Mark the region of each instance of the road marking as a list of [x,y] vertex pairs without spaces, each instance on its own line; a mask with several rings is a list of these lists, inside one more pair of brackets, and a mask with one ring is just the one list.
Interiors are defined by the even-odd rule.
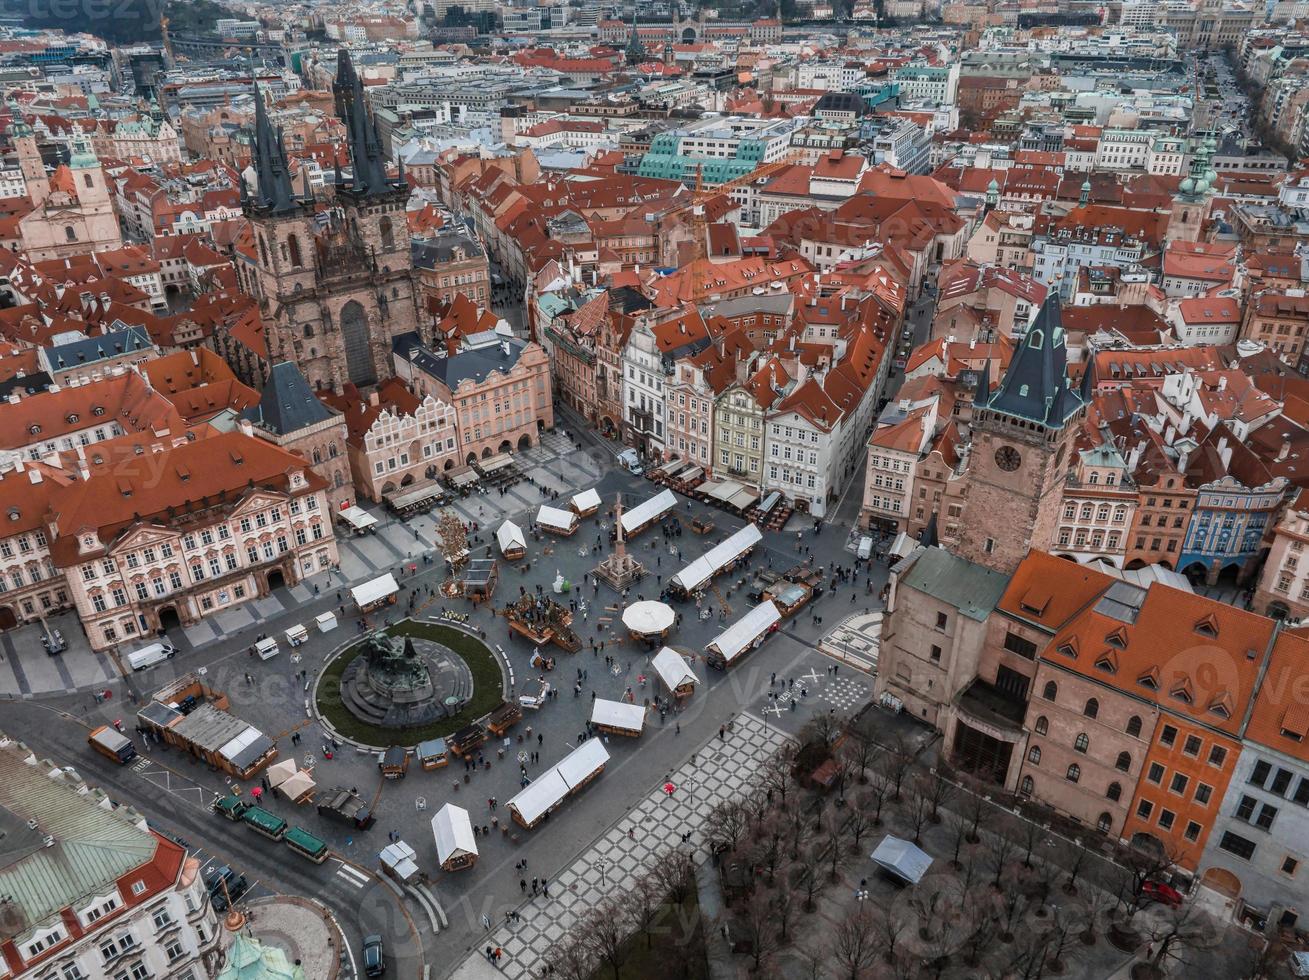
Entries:
[[369,877],[363,872],[343,862],[335,873],[338,878],[341,878],[354,887],[360,889],[366,887],[369,882]]

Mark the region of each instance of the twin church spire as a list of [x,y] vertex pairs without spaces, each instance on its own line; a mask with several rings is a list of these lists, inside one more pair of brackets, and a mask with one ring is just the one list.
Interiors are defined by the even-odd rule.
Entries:
[[[388,179],[386,160],[377,126],[366,105],[362,84],[347,50],[341,49],[338,54],[338,70],[333,86],[337,114],[346,127],[351,169],[350,178],[343,178],[337,165],[335,181],[337,191],[357,198],[375,198],[393,195],[404,190],[403,169],[399,180]],[[272,128],[257,82],[255,86],[255,127],[252,162],[257,188],[247,197],[242,183],[243,199],[254,209],[267,214],[278,215],[294,213],[303,203],[293,192],[282,128]]]

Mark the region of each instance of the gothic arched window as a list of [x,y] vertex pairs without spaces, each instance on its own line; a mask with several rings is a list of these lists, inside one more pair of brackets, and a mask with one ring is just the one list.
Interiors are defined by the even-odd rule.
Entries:
[[394,234],[391,219],[385,216],[380,219],[378,226],[382,249],[384,251],[391,251],[394,247]]

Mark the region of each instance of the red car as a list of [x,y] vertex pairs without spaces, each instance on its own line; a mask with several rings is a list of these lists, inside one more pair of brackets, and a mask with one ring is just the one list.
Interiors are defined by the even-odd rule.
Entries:
[[1164,883],[1153,881],[1145,881],[1142,887],[1142,895],[1146,898],[1160,903],[1172,908],[1179,908],[1183,902],[1183,895],[1172,887]]

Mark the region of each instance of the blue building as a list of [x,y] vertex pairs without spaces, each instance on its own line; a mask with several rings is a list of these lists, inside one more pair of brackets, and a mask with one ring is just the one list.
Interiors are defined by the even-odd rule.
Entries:
[[1242,584],[1257,572],[1265,532],[1276,519],[1290,484],[1285,477],[1272,475],[1264,462],[1241,442],[1223,423],[1213,428],[1188,459],[1185,470],[1186,484],[1197,492],[1176,569],[1189,577],[1213,584],[1225,574]]

